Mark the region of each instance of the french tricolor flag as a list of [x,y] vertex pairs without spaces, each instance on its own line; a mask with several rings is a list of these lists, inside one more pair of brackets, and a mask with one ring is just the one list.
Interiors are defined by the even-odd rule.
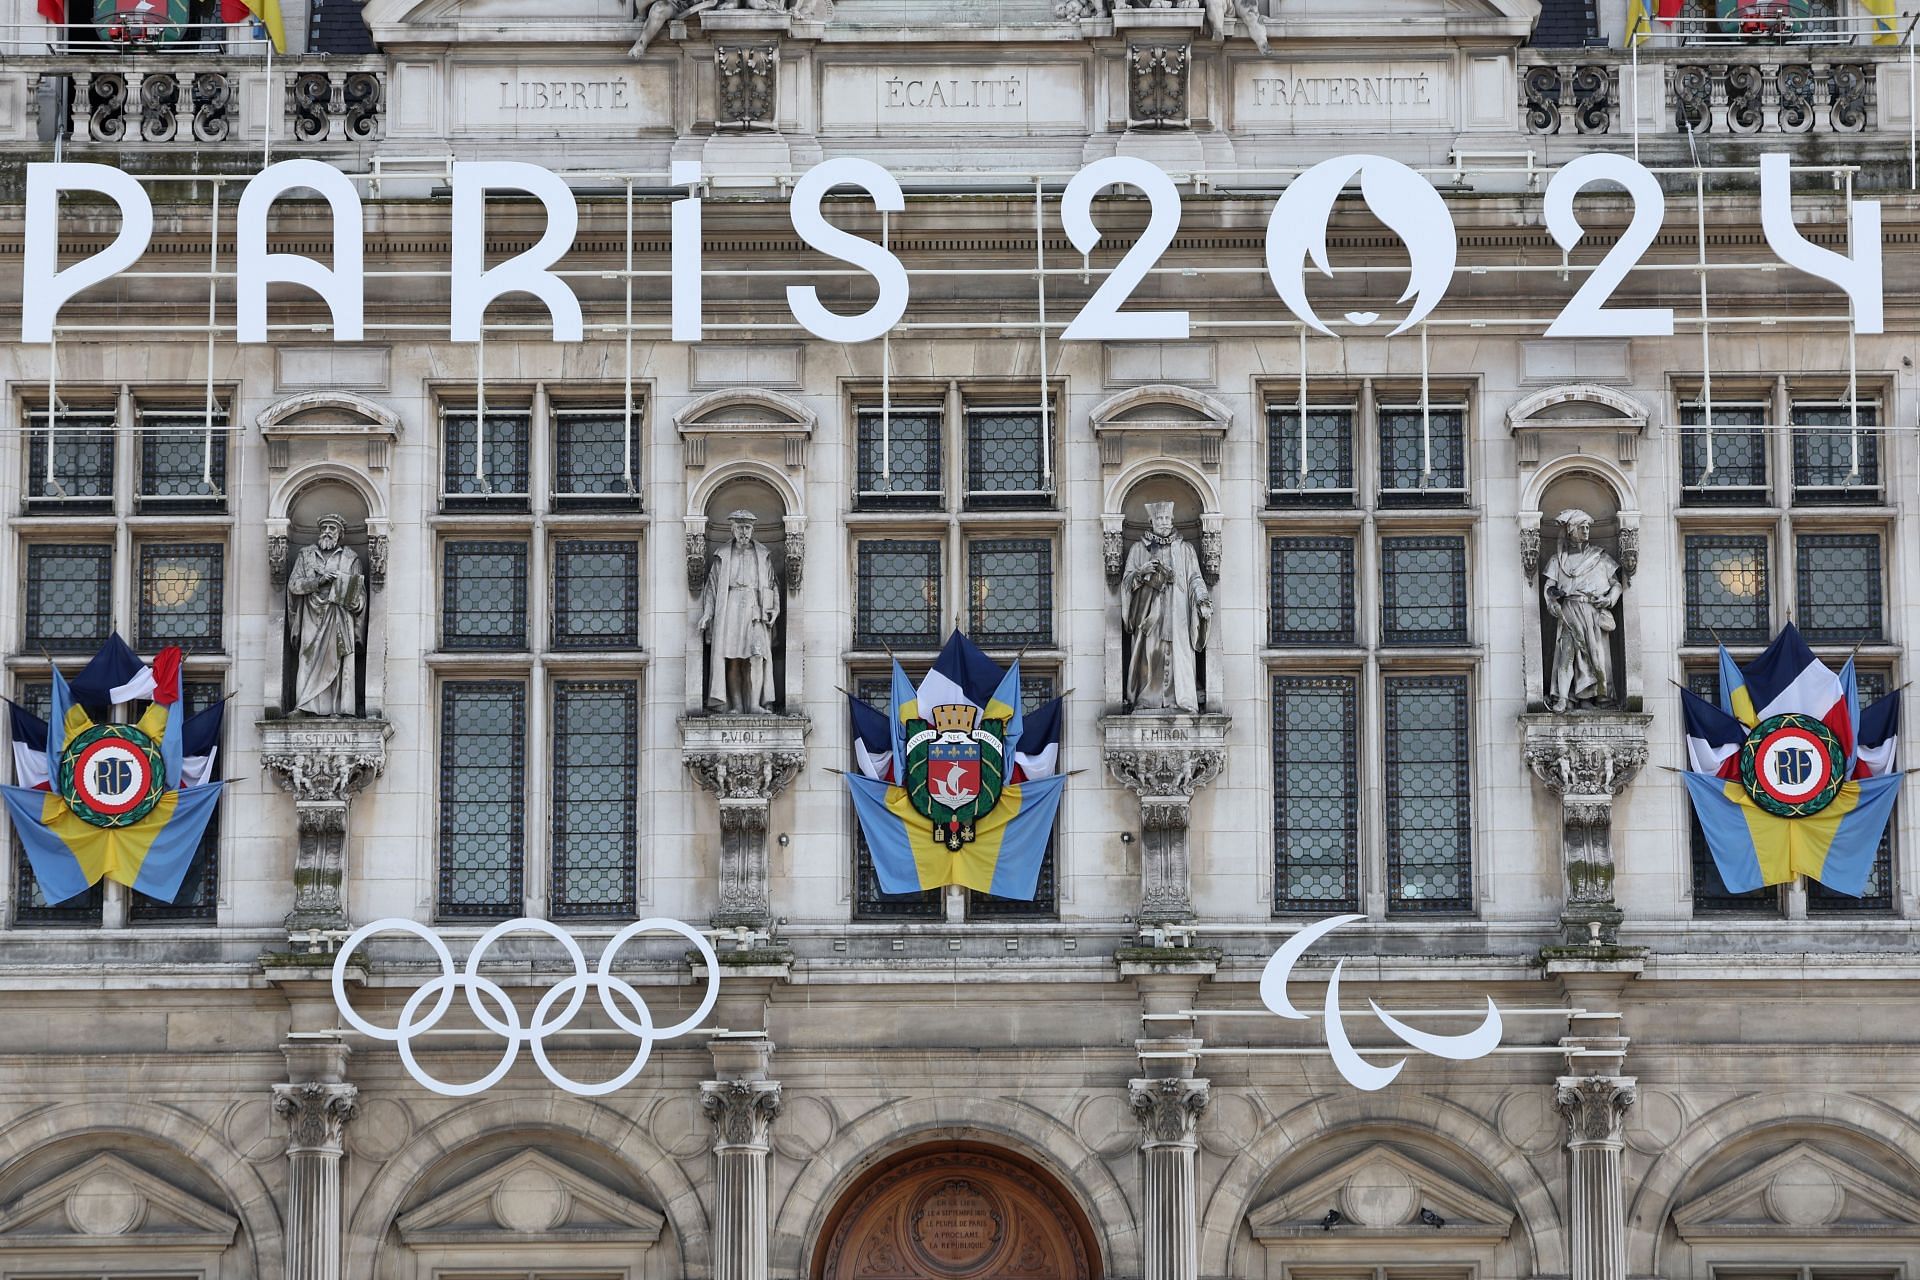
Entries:
[[1748,733],[1736,718],[1682,687],[1680,691],[1689,759],[1694,772],[1725,778],[1735,777],[1738,772],[1738,754]]
[[1899,695],[1897,691],[1879,699],[1865,708],[1861,715],[1854,773],[1855,778],[1883,776],[1895,770],[1895,751],[1898,737]]

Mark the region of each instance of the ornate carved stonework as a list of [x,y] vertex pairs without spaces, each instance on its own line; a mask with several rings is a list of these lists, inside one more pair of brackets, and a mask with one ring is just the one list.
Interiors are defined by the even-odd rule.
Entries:
[[1567,944],[1614,943],[1622,916],[1613,896],[1615,864],[1611,841],[1611,812],[1614,799],[1628,787],[1646,763],[1648,714],[1585,712],[1568,716],[1534,714],[1523,716],[1523,757],[1539,781],[1562,800],[1562,857],[1565,895],[1562,922]]
[[1124,532],[1117,522],[1112,528],[1103,529],[1102,538],[1103,561],[1106,575],[1110,583],[1117,583],[1124,567],[1125,549]]
[[805,544],[805,532],[800,529],[788,529],[785,534],[784,561],[784,573],[788,591],[798,591],[803,584]]
[[290,541],[287,532],[269,533],[267,540],[267,551],[271,582],[276,589],[284,589],[288,574],[290,550]]
[[700,529],[691,529],[686,533],[685,542],[686,570],[688,587],[691,594],[698,595],[704,590],[707,570],[708,545],[702,517]]
[[1186,1078],[1136,1079],[1129,1083],[1129,1098],[1131,1106],[1142,1126],[1142,1146],[1146,1148],[1174,1145],[1190,1148],[1196,1146],[1196,1126],[1209,1101],[1209,1081]]
[[1185,43],[1139,43],[1128,46],[1130,124],[1136,127],[1160,129],[1183,128],[1189,124],[1188,96],[1189,50]]
[[776,105],[776,83],[779,47],[777,41],[738,45],[717,44],[715,54],[716,76],[716,124],[742,127],[767,126],[773,124]]
[[1142,923],[1178,922],[1193,916],[1188,838],[1191,800],[1196,791],[1215,780],[1224,766],[1226,738],[1232,719],[1224,714],[1143,713],[1103,718],[1104,758],[1111,773],[1139,797],[1143,831],[1141,908],[1136,917]]
[[767,827],[771,804],[805,764],[804,743],[811,724],[805,717],[761,715],[711,715],[682,717],[683,762],[698,784],[718,798],[722,841],[715,925],[763,928],[771,921],[768,881]]
[[294,862],[295,907],[285,921],[291,931],[344,929],[347,924],[342,897],[350,800],[384,771],[386,741],[392,726],[381,720],[308,718],[257,722],[262,736],[262,766],[295,799],[297,839]]
[[369,535],[367,558],[368,562],[368,583],[375,588],[385,588],[386,580],[389,550],[389,536],[383,533]]
[[1223,556],[1223,530],[1216,528],[1203,528],[1200,537],[1200,556],[1203,570],[1210,579],[1217,581],[1221,572]]
[[730,1147],[749,1147],[763,1151],[768,1149],[770,1127],[781,1111],[781,1087],[776,1081],[704,1081],[701,1086],[702,1109],[714,1127],[715,1150]]
[[1623,523],[1618,533],[1618,564],[1623,585],[1630,585],[1638,569],[1640,549],[1640,530],[1638,526]]
[[1529,523],[1521,525],[1520,534],[1521,559],[1525,580],[1531,587],[1537,579],[1541,548],[1541,533],[1537,524]]
[[1555,1101],[1568,1123],[1568,1146],[1603,1144],[1618,1148],[1624,1143],[1623,1125],[1625,1113],[1636,1101],[1636,1082],[1630,1078],[1594,1075],[1586,1077],[1563,1077],[1556,1082]]
[[277,1084],[272,1087],[274,1112],[287,1122],[289,1130],[288,1149],[289,1155],[311,1152],[337,1156],[341,1153],[344,1128],[356,1115],[358,1090],[354,1085],[309,1082],[298,1084]]

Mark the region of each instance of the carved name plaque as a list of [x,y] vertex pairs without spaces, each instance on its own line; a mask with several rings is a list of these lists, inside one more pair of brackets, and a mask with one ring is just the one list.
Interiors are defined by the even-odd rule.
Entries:
[[671,127],[670,88],[664,75],[642,78],[638,68],[521,65],[459,66],[453,72],[452,95],[456,131],[493,130],[550,134],[602,130],[610,126],[642,129]]
[[1004,1236],[1004,1218],[996,1198],[983,1187],[967,1179],[951,1179],[927,1189],[909,1212],[909,1238],[915,1252],[938,1271],[960,1274],[970,1272],[984,1264]]
[[1010,132],[1076,131],[1087,127],[1081,68],[1068,64],[995,64],[989,65],[918,65],[903,69],[877,66],[831,65],[824,69],[823,127],[828,130],[873,133],[916,131],[932,125],[966,125]]
[[1234,98],[1238,120],[1268,126],[1320,127],[1330,125],[1387,129],[1446,125],[1452,121],[1454,88],[1450,65],[1444,62],[1387,62],[1242,63],[1235,69]]

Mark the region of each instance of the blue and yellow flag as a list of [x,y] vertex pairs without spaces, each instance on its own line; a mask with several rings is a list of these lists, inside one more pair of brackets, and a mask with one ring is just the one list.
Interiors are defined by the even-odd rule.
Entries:
[[1716,866],[1729,893],[1742,893],[1805,875],[1836,891],[1856,897],[1864,895],[1881,838],[1898,793],[1901,774],[1845,781],[1831,802],[1815,814],[1794,818],[1780,817],[1762,808],[1738,779],[1726,780],[1688,771],[1683,775]]
[[1063,774],[1005,787],[992,809],[974,824],[974,838],[955,851],[935,836],[927,817],[916,811],[905,788],[848,775],[847,781],[882,891],[891,894],[912,893],[953,884],[1000,897],[1032,901],[1065,780]]

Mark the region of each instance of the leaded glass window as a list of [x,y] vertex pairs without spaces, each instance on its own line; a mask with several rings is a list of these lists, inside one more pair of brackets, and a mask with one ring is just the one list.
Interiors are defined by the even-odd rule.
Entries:
[[1714,404],[1711,434],[1705,428],[1707,419],[1702,405],[1682,406],[1680,414],[1680,437],[1683,501],[1688,504],[1739,505],[1766,505],[1770,499],[1768,475],[1766,434],[1760,429],[1766,418],[1766,407],[1756,404]]
[[1457,506],[1465,503],[1465,408],[1434,406],[1424,413],[1419,405],[1386,405],[1379,408],[1381,455],[1381,504],[1388,506]]
[[515,681],[448,681],[441,689],[439,844],[439,913],[446,917],[509,918],[519,913],[523,899],[523,881],[526,687]]
[[1796,622],[1810,643],[1854,643],[1880,640],[1883,636],[1880,538],[1873,534],[1801,534],[1796,537]]
[[1047,413],[1046,422],[1037,407],[1029,409],[971,409],[966,412],[968,507],[1046,507],[1052,502],[1052,486],[1046,463],[1053,414]]
[[1685,538],[1686,644],[1766,644],[1770,638],[1770,613],[1767,542],[1765,535],[1696,535]]
[[[558,505],[570,508],[637,507],[640,504],[638,439],[630,440],[630,424],[624,409],[556,409],[554,412],[554,494]],[[631,421],[631,435],[637,438],[640,419],[637,407]],[[472,465],[470,440],[466,446],[469,473]]]
[[558,916],[632,914],[635,897],[638,707],[635,685],[628,682],[560,682],[554,685],[552,826],[552,910]]
[[[1857,898],[1828,888],[1816,880],[1807,880],[1809,914],[1887,914],[1893,910],[1893,884],[1892,861],[1893,832],[1898,806],[1884,828],[1862,896]],[[1857,671],[1858,700],[1863,709],[1887,694],[1890,682],[1886,671]]]
[[1382,588],[1382,643],[1389,645],[1459,645],[1467,643],[1466,574],[1466,549],[1463,537],[1385,537],[1381,541],[1383,575]]
[[[221,822],[220,805],[204,830],[182,886],[172,902],[166,902],[133,890],[130,901],[130,919],[136,923],[186,923],[215,921],[217,914],[219,879],[219,837]],[[190,717],[219,701],[224,694],[223,684],[216,682],[185,681],[179,714]],[[223,755],[216,749],[211,777],[217,779],[222,773]]]
[[1352,676],[1279,676],[1273,680],[1274,824],[1274,911],[1350,911],[1359,909],[1358,854],[1357,679]]
[[172,411],[143,410],[141,417],[141,467],[138,505],[143,512],[167,511],[206,512],[226,509],[228,422],[225,410],[216,410],[209,425],[205,409]]
[[[53,926],[96,925],[101,922],[104,898],[104,883],[96,884],[81,894],[56,904],[49,903],[39,885],[16,832],[11,840],[16,869],[15,918],[17,924]],[[51,684],[47,680],[20,683],[15,699],[23,709],[42,720],[47,718],[51,703]]]
[[478,415],[475,411],[443,411],[443,491],[445,506],[452,508],[493,505],[526,506],[529,476],[529,415],[524,411],[488,411],[482,435]]
[[[1780,895],[1777,887],[1765,887],[1741,893],[1729,893],[1712,855],[1690,798],[1687,802],[1693,909],[1695,915],[1779,915]],[[1687,672],[1687,687],[1692,693],[1719,706],[1719,683],[1717,671],[1706,669]]]
[[1277,537],[1270,543],[1269,638],[1273,646],[1353,644],[1355,636],[1354,571],[1355,547],[1351,538]]
[[[63,411],[53,419],[54,430],[48,431],[49,418],[45,410],[28,414],[26,502],[28,511],[111,511],[114,482],[115,440],[115,414],[111,409]],[[48,452],[52,453],[52,475],[49,479]]]
[[1792,407],[1793,486],[1796,505],[1877,504],[1881,499],[1877,405],[1861,403],[1851,413],[1847,404],[1800,402]]
[[450,651],[468,650],[517,651],[527,648],[526,624],[527,544],[518,542],[447,542],[443,548],[442,649]]
[[936,408],[894,408],[883,415],[880,409],[860,409],[856,415],[858,435],[856,508],[864,509],[936,509],[942,502],[941,433],[942,413]]
[[1353,410],[1308,406],[1303,422],[1297,406],[1271,405],[1268,410],[1269,447],[1268,458],[1269,506],[1351,506],[1354,500],[1352,445]]
[[553,648],[570,651],[637,647],[637,604],[638,544],[630,541],[568,541],[554,543]]
[[1051,645],[1053,638],[1053,578],[1052,545],[1047,539],[1004,539],[975,541],[968,545],[972,636],[982,645]]
[[27,578],[24,615],[24,650],[93,654],[112,632],[111,611],[112,546],[108,544],[57,544],[33,543],[26,546]]
[[216,543],[148,544],[140,545],[140,587],[137,634],[139,647],[147,651],[175,644],[187,652],[220,652],[223,646],[224,545]]
[[1384,679],[1387,885],[1389,910],[1410,912],[1467,911],[1472,908],[1470,782],[1471,743],[1467,678],[1463,675],[1390,676]]
[[855,645],[860,648],[932,649],[940,644],[941,544],[938,540],[877,539],[858,542],[857,616],[855,622]]
[[[854,913],[856,918],[869,919],[901,918],[944,919],[943,890],[935,889],[903,894],[888,894],[881,890],[867,843],[849,802],[849,817],[854,835],[855,887]],[[861,676],[855,682],[854,691],[861,700],[885,714],[890,704],[891,681],[887,674]]]
[[[970,892],[968,899],[969,918],[1050,917],[1057,914],[1056,838],[1050,838],[1043,857],[1033,900],[1010,899],[979,892]],[[1056,682],[1052,674],[1023,671],[1020,683],[1023,714],[1030,714],[1055,696]],[[883,680],[879,705],[884,711],[887,701],[887,692]],[[1010,753],[1017,744],[1008,743]]]

